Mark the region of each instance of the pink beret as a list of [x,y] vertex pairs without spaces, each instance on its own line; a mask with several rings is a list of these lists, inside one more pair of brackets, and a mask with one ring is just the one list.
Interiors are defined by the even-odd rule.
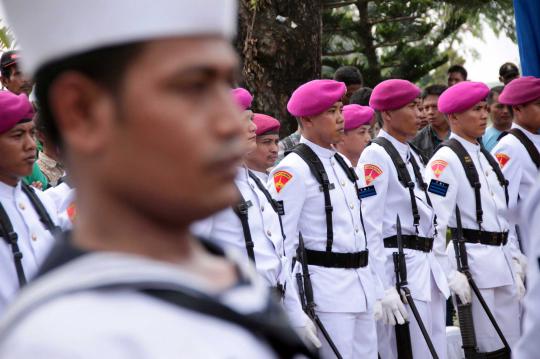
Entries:
[[20,121],[26,119],[32,119],[34,113],[32,105],[25,94],[16,95],[9,91],[0,91],[0,134],[4,133],[10,130]]
[[391,80],[386,80],[378,84],[373,90],[370,98],[369,105],[374,109],[380,111],[387,111],[399,109],[412,102],[420,95],[421,91],[417,86],[407,80],[395,79],[389,79]]
[[258,136],[263,135],[270,132],[275,132],[279,131],[280,127],[280,122],[276,119],[270,116],[264,114],[256,113],[253,116],[253,122],[257,125],[256,135]]
[[297,117],[314,116],[320,114],[329,109],[332,105],[341,100],[341,99],[346,92],[346,86],[344,83],[333,80],[313,80],[302,85],[294,91],[287,105],[287,109],[293,116]]
[[248,90],[247,90],[243,88],[236,88],[231,91],[231,92],[237,105],[244,111],[250,108],[252,103],[253,97]]
[[513,80],[505,86],[502,92],[499,96],[498,101],[503,104],[508,105],[519,105],[527,103],[540,98],[540,78],[530,76],[518,78]]
[[489,92],[489,88],[484,83],[468,81],[462,81],[450,87],[441,94],[438,100],[438,107],[439,111],[445,114],[461,113],[471,108],[478,103],[485,100]]
[[374,114],[375,113],[373,109],[367,106],[363,106],[355,104],[351,104],[343,107],[344,125],[344,130],[347,131],[357,128],[363,125],[368,125],[372,119]]

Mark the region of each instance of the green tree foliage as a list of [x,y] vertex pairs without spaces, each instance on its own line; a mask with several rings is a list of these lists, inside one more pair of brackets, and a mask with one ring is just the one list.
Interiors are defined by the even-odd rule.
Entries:
[[1,18],[0,21],[0,50],[3,50],[12,48],[13,43],[9,29],[5,26],[1,26]]
[[497,35],[502,32],[515,40],[515,36],[512,0],[413,0],[409,1],[391,0],[325,0],[323,4],[323,74],[329,75],[336,67],[345,64],[357,66],[364,74],[366,85],[372,86],[387,78],[403,78],[415,82],[420,80],[427,81],[426,76],[433,70],[449,64],[452,59],[459,63],[462,58],[456,48],[463,45],[461,36],[468,32],[478,37],[482,37],[482,24],[487,23]]

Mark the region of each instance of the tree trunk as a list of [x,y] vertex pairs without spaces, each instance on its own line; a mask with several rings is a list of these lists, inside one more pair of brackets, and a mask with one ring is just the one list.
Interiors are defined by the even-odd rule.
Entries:
[[253,108],[255,112],[260,112],[276,117],[282,124],[280,135],[283,137],[295,131],[297,124],[293,117],[287,112],[286,105],[291,94],[300,84],[321,77],[321,42],[322,22],[321,13],[322,9],[321,0],[240,0],[239,34],[236,45],[243,62],[242,66],[243,84],[254,96]]

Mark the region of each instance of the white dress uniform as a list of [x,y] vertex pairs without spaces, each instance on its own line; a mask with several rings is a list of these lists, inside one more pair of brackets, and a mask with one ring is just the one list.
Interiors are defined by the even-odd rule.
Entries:
[[[509,209],[516,209],[519,198],[523,200],[527,198],[533,186],[537,183],[538,173],[538,169],[524,146],[517,137],[509,133],[499,141],[492,151],[492,153],[497,159],[500,165],[502,173],[509,182],[508,190],[509,196]],[[534,145],[539,152],[540,150],[540,135],[532,133],[513,122],[512,127],[521,130],[525,135]],[[521,236],[522,246],[525,253],[530,239],[526,236]]]
[[[282,285],[285,289],[285,294],[283,298],[283,305],[294,327],[304,327],[308,319],[301,306],[295,282],[291,278],[291,260],[285,256],[284,242],[278,216],[265,196],[253,180],[249,177],[247,168],[240,167],[234,182],[248,205],[248,218],[250,231],[254,245],[255,263],[257,271],[269,287],[275,288]],[[193,233],[202,238],[209,238],[228,250],[240,252],[245,263],[249,262],[241,221],[232,208],[228,208],[204,220],[194,223],[191,228]]]
[[[518,298],[515,285],[511,254],[515,242],[509,238],[507,245],[486,245],[478,243],[466,243],[467,255],[471,274],[510,345],[515,344],[520,334],[519,319],[520,315]],[[429,184],[430,197],[437,215],[438,233],[446,233],[448,228],[456,228],[455,208],[458,204],[461,213],[462,225],[464,229],[478,230],[479,226],[476,217],[475,193],[468,180],[464,169],[457,155],[448,147],[443,147],[435,153],[426,167],[426,178]],[[510,226],[505,218],[506,206],[504,189],[500,184],[495,173],[486,158],[480,151],[480,145],[471,143],[452,132],[450,137],[455,139],[461,143],[471,158],[478,173],[481,186],[480,190],[483,215],[482,230],[489,232],[507,232]],[[474,294],[473,295],[472,306],[475,329],[480,352],[492,351],[501,348],[502,344]],[[448,260],[444,266],[447,272],[447,278],[451,278],[456,269],[453,246],[451,243],[447,248]]]
[[[15,188],[0,181],[0,201],[11,221],[14,231],[18,236],[18,244],[20,251],[23,255],[22,260],[22,265],[26,279],[29,280],[33,278],[53,245],[54,240],[50,232],[45,228],[27,195],[23,192],[20,180]],[[6,306],[12,299],[20,287],[18,279],[11,246],[4,238],[0,237],[0,316],[4,311]],[[58,224],[54,203],[39,190],[34,190],[45,207],[54,223]]]
[[[345,358],[377,358],[377,339],[372,309],[375,300],[382,296],[379,279],[369,265],[355,269],[335,268],[309,265],[314,297],[315,309],[341,354]],[[273,197],[283,202],[285,213],[282,217],[286,238],[286,252],[288,257],[294,257],[298,243],[298,233],[302,233],[306,249],[325,252],[327,243],[327,231],[323,192],[305,161],[295,153],[290,153],[270,173],[268,187]],[[333,226],[333,243],[332,252],[349,253],[366,250],[366,242],[360,215],[360,204],[355,188],[335,159],[336,151],[321,147],[303,137],[299,140],[311,148],[320,159],[331,183],[330,197],[333,208],[332,216]],[[319,330],[319,336],[323,345],[321,352],[323,358],[335,357]]]
[[536,359],[539,355],[540,329],[540,242],[538,239],[538,223],[540,223],[540,177],[536,177],[536,184],[528,193],[527,199],[524,199],[520,207],[521,219],[520,223],[523,235],[533,239],[530,243],[528,256],[529,262],[527,273],[527,292],[524,299],[524,308],[523,333],[513,352],[513,358],[526,359]]
[[[450,295],[444,271],[436,258],[445,256],[445,236],[435,236],[434,210],[428,203],[425,193],[417,182],[410,159],[412,155],[423,173],[423,167],[420,159],[408,144],[400,142],[383,130],[378,135],[390,141],[406,164],[411,180],[415,182],[414,194],[420,217],[417,234],[414,225],[410,191],[399,182],[396,168],[389,154],[379,144],[373,143],[362,152],[357,170],[362,194],[362,207],[372,262],[383,282],[385,290],[396,286],[392,253],[397,252],[397,248],[385,248],[382,240],[396,235],[396,216],[399,215],[404,236],[416,234],[420,237],[434,238],[433,250],[428,252],[404,248],[407,270],[409,289],[436,350],[440,358],[444,358],[446,353],[445,324],[445,299]],[[379,350],[382,358],[397,358],[394,326],[378,324]],[[417,323],[408,305],[413,354],[414,358],[429,358],[430,353]]]
[[28,286],[7,313],[0,325],[0,358],[28,359],[40,356],[47,358],[138,358],[142,359],[175,358],[276,358],[276,354],[266,343],[239,325],[164,301],[141,292],[137,288],[162,289],[188,291],[210,296],[229,308],[246,315],[260,311],[267,305],[268,290],[252,270],[237,263],[241,279],[239,283],[224,291],[214,291],[203,279],[179,266],[129,254],[98,252],[83,255],[51,271]]
[[49,188],[43,193],[50,198],[55,204],[58,217],[59,225],[62,230],[66,231],[72,229],[73,224],[72,220],[73,220],[74,213],[72,213],[75,209],[74,205],[76,192],[74,188],[70,187],[66,182],[62,182],[62,183],[54,187]]

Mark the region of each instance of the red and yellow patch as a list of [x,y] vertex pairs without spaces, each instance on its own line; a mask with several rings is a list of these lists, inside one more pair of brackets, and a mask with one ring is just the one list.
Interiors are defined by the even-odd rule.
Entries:
[[495,156],[499,164],[500,168],[503,168],[507,163],[510,159],[511,158],[507,155],[503,153],[497,153]]
[[68,217],[72,223],[73,223],[76,217],[77,212],[76,209],[75,202],[72,202],[67,208],[66,210]]
[[378,166],[371,164],[368,164],[364,165],[364,173],[366,185],[370,185],[376,178],[380,176],[383,172]]
[[439,178],[442,173],[444,170],[448,165],[448,164],[446,161],[442,160],[436,160],[432,163],[431,168],[436,178]]
[[293,176],[289,172],[285,171],[277,171],[274,175],[273,177],[276,190],[279,193],[286,184],[290,181]]

